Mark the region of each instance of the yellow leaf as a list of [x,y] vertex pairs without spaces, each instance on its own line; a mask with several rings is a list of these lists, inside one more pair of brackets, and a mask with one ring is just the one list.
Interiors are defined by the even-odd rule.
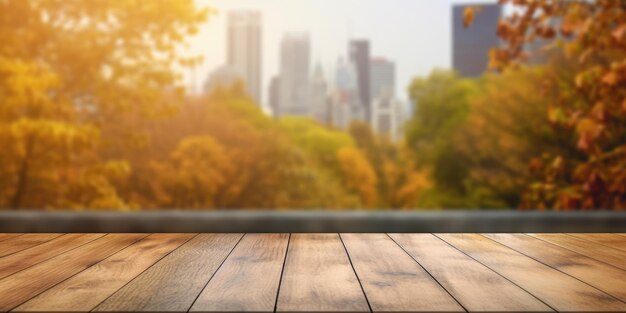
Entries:
[[584,75],[583,73],[579,73],[575,78],[575,83],[576,87],[581,88],[583,88],[582,87],[584,83]]

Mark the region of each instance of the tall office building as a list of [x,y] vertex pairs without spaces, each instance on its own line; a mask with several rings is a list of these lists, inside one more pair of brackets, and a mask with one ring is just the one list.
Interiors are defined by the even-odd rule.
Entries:
[[248,92],[256,102],[260,105],[261,97],[262,57],[262,33],[261,14],[257,11],[239,10],[230,12],[228,16],[228,39],[227,51],[228,65],[238,71],[242,76]]
[[308,116],[311,114],[310,109],[310,85],[309,81],[310,53],[310,46],[309,35],[306,33],[286,33],[281,44],[280,67],[280,94],[278,116],[289,115]]
[[396,68],[394,63],[384,58],[372,58],[370,65],[370,99],[373,101],[378,98],[387,97],[392,97],[395,95],[396,79]]
[[330,124],[329,100],[328,93],[328,85],[323,72],[322,67],[319,63],[315,68],[311,82],[311,112],[314,118],[319,122],[323,124]]
[[340,57],[337,62],[334,75],[334,82],[333,87],[330,93],[330,106],[329,110],[330,124],[339,128],[346,129],[352,120],[364,120],[363,113],[363,107],[360,102],[357,85],[358,85],[356,71],[353,63],[346,62],[345,59]]
[[354,66],[356,72],[358,92],[365,120],[369,120],[370,118],[371,105],[370,94],[370,45],[368,40],[352,40],[349,44],[349,55],[350,61]]
[[370,67],[371,109],[371,117],[370,122],[374,131],[381,135],[385,135],[394,141],[400,138],[403,114],[401,104],[395,97],[396,71],[395,64],[392,62],[383,58],[373,58],[370,63]]
[[477,13],[471,26],[467,28],[464,27],[464,11],[467,5],[457,5],[453,6],[452,19],[453,17],[452,44],[453,48],[452,63],[454,69],[463,77],[477,77],[482,75],[487,70],[489,54],[489,50],[500,45],[499,39],[496,33],[497,29],[498,21],[501,16],[501,6],[497,4],[483,4],[479,5],[473,4],[477,9]]
[[372,127],[377,134],[384,135],[395,141],[400,138],[402,129],[403,119],[402,103],[392,97],[383,97],[373,100],[372,107],[372,118],[371,123]]
[[269,89],[269,106],[272,112],[272,116],[276,117],[280,116],[279,112],[280,104],[280,78],[279,76],[275,76],[271,79]]

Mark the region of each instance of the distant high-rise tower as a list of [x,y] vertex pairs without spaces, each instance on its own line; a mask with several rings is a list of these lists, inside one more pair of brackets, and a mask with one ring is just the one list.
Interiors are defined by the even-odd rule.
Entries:
[[334,76],[334,82],[332,90],[330,93],[330,106],[329,110],[330,124],[339,128],[346,129],[352,120],[356,119],[361,120],[365,120],[362,113],[363,109],[358,92],[356,71],[353,63],[346,62],[341,56],[337,63]]
[[227,51],[228,65],[236,69],[242,76],[247,88],[248,92],[260,106],[261,98],[262,56],[262,31],[261,16],[260,12],[254,11],[241,10],[230,12],[228,16],[228,44]]
[[353,64],[356,71],[358,92],[364,115],[365,121],[370,119],[371,104],[370,95],[370,45],[368,40],[354,40],[349,42],[349,54],[350,62]]
[[271,79],[269,89],[269,105],[272,112],[272,116],[277,117],[281,116],[280,115],[279,111],[280,105],[280,78],[279,76],[275,76]]
[[472,25],[467,28],[464,27],[464,11],[467,5],[457,5],[453,6],[452,19],[453,29],[452,50],[453,48],[452,62],[453,68],[463,77],[477,77],[482,75],[487,70],[489,54],[489,50],[499,46],[500,41],[496,33],[497,29],[498,21],[501,16],[501,7],[497,4],[472,4],[478,9]]
[[376,99],[386,97],[395,97],[396,71],[395,64],[392,62],[383,58],[372,58],[370,65],[370,98],[373,102]]
[[291,115],[309,116],[311,114],[310,109],[310,85],[309,81],[310,53],[310,46],[309,35],[305,33],[289,33],[284,36],[281,44],[280,67],[280,92],[278,116]]
[[403,120],[402,119],[402,113],[401,103],[397,100],[391,97],[381,97],[383,98],[374,99],[372,105],[372,117],[371,123],[372,127],[377,134],[389,136],[388,137],[393,140],[398,140],[401,133]]
[[311,82],[311,111],[314,118],[319,122],[325,124],[330,124],[329,98],[328,97],[328,85],[323,72],[322,67],[319,63],[315,68]]
[[385,135],[394,140],[399,139],[402,122],[402,118],[401,103],[395,98],[396,70],[394,63],[383,58],[373,58],[370,64],[371,74],[371,117],[370,122],[374,131],[381,135]]

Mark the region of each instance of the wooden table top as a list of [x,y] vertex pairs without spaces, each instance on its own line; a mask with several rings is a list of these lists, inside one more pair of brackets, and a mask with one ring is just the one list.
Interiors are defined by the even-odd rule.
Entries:
[[0,312],[87,312],[91,311],[122,312],[146,311],[157,312],[555,312],[626,312],[626,234],[294,234],[214,233],[192,234],[91,234],[0,234]]

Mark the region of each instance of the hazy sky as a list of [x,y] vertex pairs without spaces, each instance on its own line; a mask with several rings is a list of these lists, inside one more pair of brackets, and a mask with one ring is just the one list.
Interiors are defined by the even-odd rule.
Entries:
[[[235,9],[254,9],[262,11],[263,25],[263,104],[267,105],[269,79],[278,72],[279,45],[284,33],[291,31],[304,31],[309,32],[312,48],[312,69],[318,61],[323,66],[327,79],[332,79],[330,71],[333,70],[339,56],[345,56],[347,52],[347,42],[349,38],[365,38],[370,40],[372,56],[382,56],[396,62],[397,72],[397,96],[402,99],[406,99],[406,88],[413,77],[426,75],[434,68],[449,68],[451,63],[451,8],[454,3],[493,3],[497,0],[196,0],[198,5],[211,7],[218,10],[218,14],[211,17],[196,37],[191,40],[191,51],[204,56],[204,64],[196,70],[196,83],[201,86],[210,71],[226,62],[226,12]],[[192,81],[190,74],[187,80]]]

